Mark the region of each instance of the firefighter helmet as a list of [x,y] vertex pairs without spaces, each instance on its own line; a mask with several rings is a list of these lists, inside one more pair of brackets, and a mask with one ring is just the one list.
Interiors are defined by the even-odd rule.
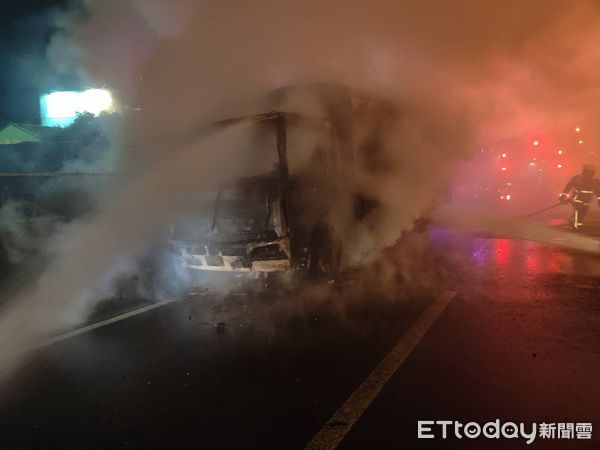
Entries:
[[585,164],[583,167],[582,174],[585,176],[592,177],[594,176],[596,172],[596,168],[595,165],[591,164]]

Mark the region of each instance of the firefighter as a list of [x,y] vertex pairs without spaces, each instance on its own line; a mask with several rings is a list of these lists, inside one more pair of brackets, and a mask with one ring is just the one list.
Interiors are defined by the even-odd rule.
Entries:
[[566,203],[571,202],[574,208],[571,218],[571,224],[576,230],[580,230],[583,225],[584,219],[588,211],[590,204],[595,198],[600,206],[600,181],[594,177],[596,170],[595,165],[587,164],[583,166],[582,173],[573,177],[567,184],[559,198],[562,203]]

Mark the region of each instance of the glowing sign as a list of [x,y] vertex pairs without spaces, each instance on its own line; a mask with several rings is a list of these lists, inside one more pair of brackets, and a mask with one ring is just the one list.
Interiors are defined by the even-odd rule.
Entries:
[[103,112],[109,112],[114,110],[114,101],[110,91],[101,89],[91,89],[83,91],[61,91],[49,93],[41,96],[40,101],[42,125],[47,126],[67,126],[71,124],[79,114],[86,113],[97,115]]

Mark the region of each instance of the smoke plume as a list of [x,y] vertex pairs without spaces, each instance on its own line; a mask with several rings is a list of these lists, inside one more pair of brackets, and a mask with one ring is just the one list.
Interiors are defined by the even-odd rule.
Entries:
[[517,136],[543,133],[545,138],[559,140],[576,125],[590,130],[586,139],[598,142],[593,125],[599,117],[600,91],[594,77],[600,67],[598,51],[593,44],[600,35],[598,4],[593,1],[570,3],[560,0],[523,2],[461,0],[454,2],[381,1],[377,2],[351,1],[230,2],[226,4],[183,0],[166,3],[155,0],[112,1],[87,1],[85,20],[72,23],[71,35],[78,46],[87,75],[99,83],[117,88],[124,102],[141,109],[127,121],[128,140],[162,139],[189,134],[200,124],[235,114],[240,101],[283,86],[314,82],[340,83],[394,103],[400,113],[381,137],[387,148],[384,171],[363,170],[357,186],[384,206],[369,221],[359,247],[371,252],[391,243],[431,206],[432,200],[447,184],[456,163],[469,157],[480,146]]
[[[93,289],[106,282],[105,274],[129,256],[136,256],[143,253],[151,242],[160,239],[162,231],[174,217],[181,213],[182,206],[188,204],[191,195],[197,200],[198,194],[216,182],[208,173],[202,178],[198,177],[198,168],[207,163],[217,169],[215,173],[227,173],[231,178],[250,173],[254,163],[246,158],[248,141],[253,136],[245,123],[195,143],[180,151],[166,162],[132,183],[124,193],[109,206],[102,208],[85,223],[76,222],[55,237],[51,246],[57,251],[53,261],[33,286],[11,299],[4,307],[0,315],[0,355],[6,357],[16,351],[31,346],[36,340],[55,332],[65,326],[73,326],[87,314],[94,305]],[[240,163],[224,165],[230,160],[235,160]],[[126,263],[125,270],[130,270]]]

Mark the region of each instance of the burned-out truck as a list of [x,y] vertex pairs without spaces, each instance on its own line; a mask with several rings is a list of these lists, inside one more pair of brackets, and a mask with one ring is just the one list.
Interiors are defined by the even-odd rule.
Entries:
[[[279,90],[271,94],[267,102],[268,112],[239,117],[216,123],[216,127],[230,127],[242,122],[251,122],[261,137],[255,147],[256,157],[266,160],[263,173],[237,179],[217,191],[209,213],[196,217],[185,217],[172,227],[170,245],[182,265],[192,271],[252,272],[257,273],[280,272],[299,273],[317,277],[335,274],[344,265],[344,245],[353,225],[359,222],[377,204],[353,191],[357,155],[353,143],[353,127],[361,108],[369,108],[369,102],[359,101],[344,86],[320,84]],[[293,105],[296,99],[308,104],[298,108]]]

